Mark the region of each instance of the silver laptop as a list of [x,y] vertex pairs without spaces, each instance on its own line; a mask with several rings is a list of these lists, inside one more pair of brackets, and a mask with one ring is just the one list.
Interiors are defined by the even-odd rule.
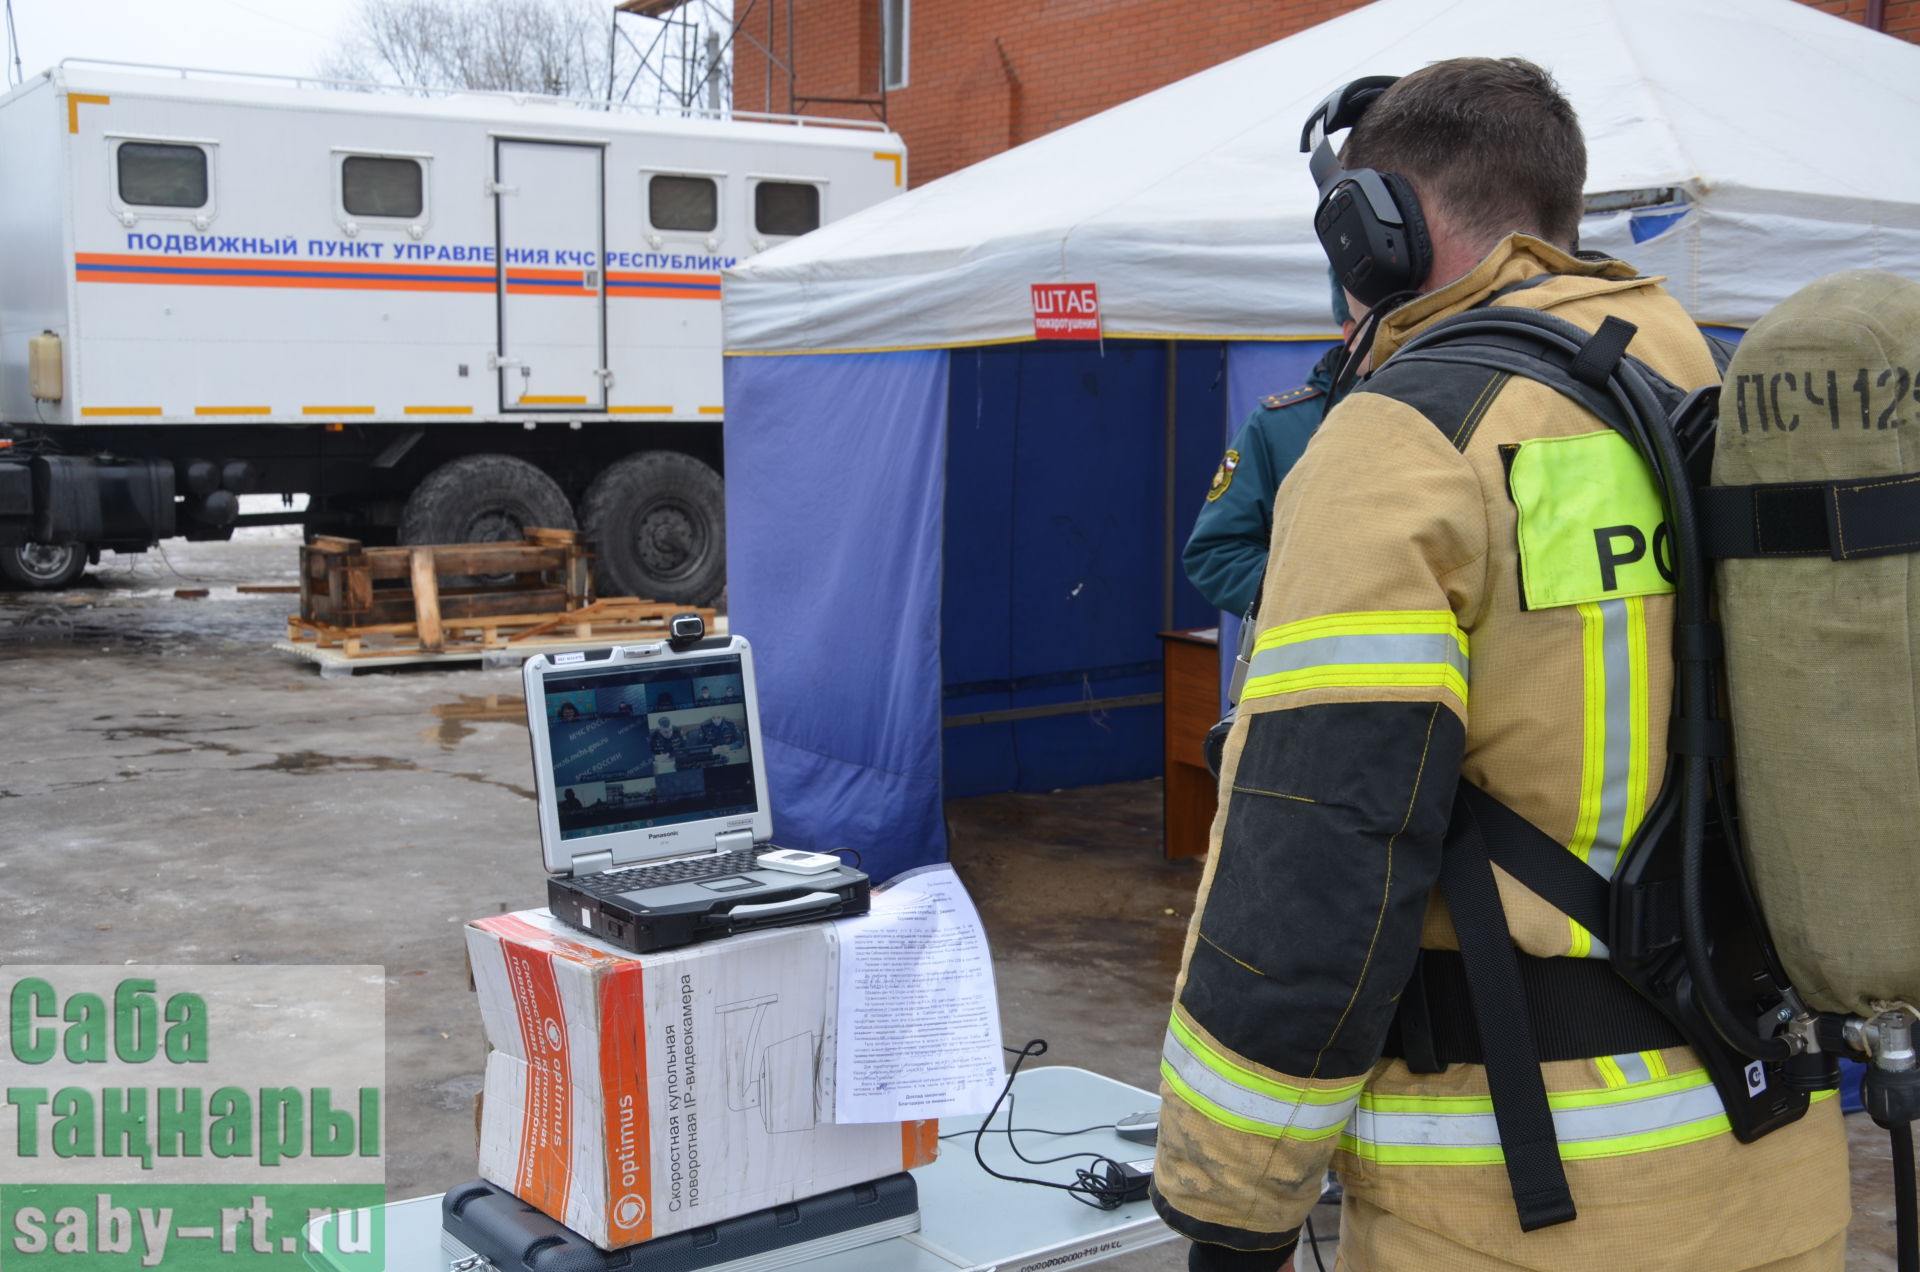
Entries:
[[869,903],[868,877],[834,857],[776,848],[771,842],[772,822],[760,738],[752,649],[744,638],[731,636],[535,656],[523,668],[543,856],[549,875],[549,904],[556,917],[624,949],[645,952],[762,928],[865,913]]

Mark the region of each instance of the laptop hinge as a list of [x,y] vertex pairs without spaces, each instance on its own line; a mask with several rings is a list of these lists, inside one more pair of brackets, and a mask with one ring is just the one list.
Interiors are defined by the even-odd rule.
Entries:
[[612,854],[610,850],[593,853],[576,855],[572,859],[572,873],[575,877],[604,872],[613,868]]
[[715,841],[716,852],[727,853],[749,849],[755,844],[750,827],[717,834]]

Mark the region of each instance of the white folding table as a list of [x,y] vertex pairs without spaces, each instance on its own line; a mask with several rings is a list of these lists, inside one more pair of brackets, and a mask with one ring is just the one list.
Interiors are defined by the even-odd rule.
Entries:
[[[1096,1262],[1175,1238],[1144,1199],[1102,1212],[1060,1191],[994,1179],[975,1162],[971,1137],[944,1140],[937,1161],[915,1171],[922,1222],[921,1231],[791,1266],[795,1272],[951,1272],[955,1269],[1019,1272]],[[1031,1157],[1056,1157],[1069,1152],[1093,1152],[1121,1161],[1137,1161],[1152,1156],[1151,1148],[1124,1140],[1106,1127],[1125,1115],[1157,1108],[1158,1096],[1076,1067],[1023,1068],[1014,1081],[1016,1143]],[[441,1200],[439,1195],[391,1203],[384,1208],[385,1267],[391,1272],[447,1272],[448,1260],[441,1247]],[[1070,1183],[1074,1177],[1075,1160],[1031,1167],[1011,1152],[1004,1134],[991,1130],[982,1142],[982,1155],[999,1172]],[[306,1261],[318,1272],[354,1272],[351,1268],[324,1253],[309,1253]],[[1102,1129],[1072,1136],[1019,1135],[1019,1128],[1071,1129],[1098,1124]],[[980,1117],[942,1120],[942,1135],[976,1128]],[[995,1126],[1007,1125],[1004,1107]]]

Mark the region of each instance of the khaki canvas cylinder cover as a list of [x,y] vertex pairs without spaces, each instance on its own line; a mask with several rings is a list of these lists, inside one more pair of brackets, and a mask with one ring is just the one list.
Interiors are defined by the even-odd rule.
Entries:
[[[1920,1002],[1920,554],[1895,554],[1851,561],[1809,556],[1723,560],[1716,565],[1734,731],[1736,793],[1750,868],[1768,924],[1794,987],[1816,1009],[1868,1014],[1882,1001]],[[1789,297],[1762,319],[1738,346],[1721,393],[1712,482],[1721,485],[1888,479],[1920,471],[1920,283],[1882,272],[1854,271],[1827,276]]]

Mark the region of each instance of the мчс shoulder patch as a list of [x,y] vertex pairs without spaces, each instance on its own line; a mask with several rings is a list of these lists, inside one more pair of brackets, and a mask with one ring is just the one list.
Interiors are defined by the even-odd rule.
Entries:
[[1507,480],[1517,511],[1517,533],[1523,592],[1528,609],[1542,609],[1609,599],[1674,592],[1672,558],[1664,507],[1650,469],[1630,443],[1610,429],[1571,437],[1540,438],[1521,443],[1512,458]]
[[1209,503],[1215,501],[1225,494],[1231,484],[1234,473],[1240,461],[1240,453],[1236,450],[1229,449],[1225,453],[1222,461],[1216,472],[1206,498]]

